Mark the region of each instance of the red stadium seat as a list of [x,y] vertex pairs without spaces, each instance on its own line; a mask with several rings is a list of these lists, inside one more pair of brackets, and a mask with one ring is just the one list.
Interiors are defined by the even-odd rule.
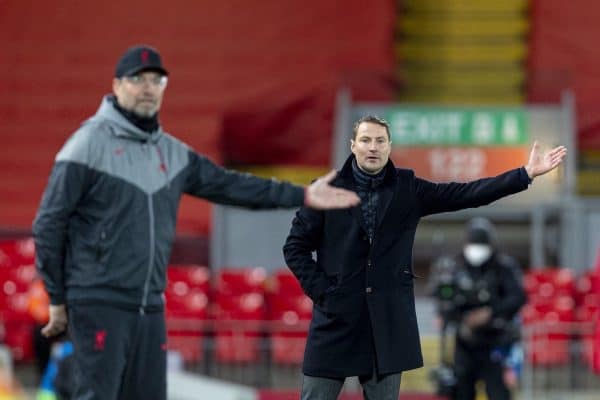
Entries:
[[[178,282],[184,282],[191,288],[197,288],[208,294],[210,291],[210,271],[208,267],[196,265],[169,265],[167,272],[169,286],[176,284]],[[168,286],[167,290],[169,290]]]
[[35,260],[35,246],[32,238],[26,238],[28,239],[8,240],[4,240],[0,241],[0,268],[5,267],[14,267],[27,264],[34,264]]
[[[584,362],[594,370],[595,366],[596,348],[594,343],[595,341],[595,333],[585,330],[581,337],[582,355]],[[576,311],[576,318],[581,323],[597,323],[600,317],[600,308],[596,305],[589,305],[581,304]],[[600,372],[600,359],[599,357],[598,367],[597,372]]]
[[294,275],[287,269],[282,269],[275,272],[272,276],[267,294],[269,313],[269,319],[278,319],[287,311],[295,311],[301,319],[310,319],[312,312],[312,303],[309,298],[305,295],[299,283]]
[[222,363],[232,363],[241,364],[258,362],[260,358],[260,344],[264,329],[264,321],[266,317],[265,293],[266,273],[263,268],[257,267],[255,268],[233,269],[221,269],[216,273],[214,305],[215,337],[215,361]]
[[251,267],[247,268],[222,268],[217,271],[216,276],[215,286],[214,288],[216,292],[222,294],[239,295],[250,292],[264,292],[265,288],[265,283],[267,275],[265,269],[261,267]]
[[237,331],[235,332],[220,332],[215,337],[215,358],[217,362],[224,363],[234,363],[238,364],[251,363],[255,363],[259,361],[260,357],[260,337],[256,334],[245,332]]
[[525,289],[528,294],[536,294],[543,297],[551,297],[556,294],[573,295],[575,291],[575,277],[573,271],[567,268],[545,268],[529,270],[524,277],[524,285]]
[[34,323],[31,321],[16,321],[12,320],[10,321],[4,321],[5,329],[5,333],[4,344],[9,347],[16,362],[27,362],[32,361],[34,357],[33,344],[33,335]]
[[169,350],[178,352],[185,363],[193,363],[204,359],[204,346],[206,335],[205,328],[201,321],[209,321],[210,277],[210,271],[206,266],[190,265],[169,265],[167,270],[168,282],[165,292],[166,306],[166,312],[168,331],[167,346]]
[[167,270],[168,278],[168,282],[165,294],[167,309],[167,317],[174,317],[198,319],[207,319],[209,315],[210,277],[210,272],[208,268],[204,266],[190,265],[170,265]]
[[592,360],[592,367],[593,371],[597,374],[600,374],[600,324],[596,324],[596,331],[594,339],[593,337]]
[[523,323],[530,332],[526,346],[528,359],[533,365],[545,366],[563,365],[569,363],[569,343],[572,338],[571,325],[576,319],[575,301],[572,296],[573,292],[568,288],[574,288],[569,274],[554,271],[550,273],[539,273],[535,279],[539,284],[536,292],[528,294],[528,302],[522,310]]
[[195,288],[189,289],[184,282],[178,282],[175,289],[165,294],[166,300],[166,308],[167,318],[172,317],[199,319],[207,319],[209,302],[207,294],[200,290]]
[[303,292],[295,276],[287,268],[274,272],[272,277],[273,283],[268,294],[269,307],[269,318],[273,327],[270,340],[271,352],[271,360],[278,365],[298,365],[302,363],[307,334],[308,324],[312,315],[312,302]]
[[526,343],[527,357],[531,365],[542,366],[547,366],[564,365],[568,363],[570,355],[569,351],[570,333],[566,325],[561,322],[569,322],[572,315],[559,310],[536,315],[537,320],[530,324],[527,329],[533,330]]
[[[4,321],[18,321],[30,323],[33,322],[33,318],[28,309],[28,293],[13,293],[12,295],[6,296],[0,296],[0,319]],[[11,287],[12,282],[3,282],[3,288]]]
[[36,276],[36,270],[34,264],[26,264],[17,266],[0,267],[0,318],[7,320],[31,321],[32,319],[28,309],[28,292]]
[[175,351],[180,354],[184,362],[189,363],[197,362],[204,359],[204,335],[200,334],[196,334],[192,335],[188,334],[184,335],[169,333],[167,341],[167,348],[171,351]]
[[217,301],[215,317],[216,328],[215,339],[215,360],[222,363],[249,363],[258,362],[260,355],[260,343],[261,333],[264,328],[263,323],[266,315],[264,303],[264,297],[262,293],[247,293],[240,296],[231,297],[217,296]]
[[575,295],[577,303],[581,304],[583,297],[588,294],[592,292],[594,276],[593,271],[587,271],[578,277],[576,281],[575,291]]
[[299,296],[304,294],[304,293],[297,279],[289,269],[285,268],[286,269],[280,269],[274,272],[272,275],[273,286],[271,291],[277,293],[284,295],[293,296]]
[[600,316],[600,307],[598,304],[590,303],[583,303],[576,308],[575,313],[575,319],[580,322],[593,322],[597,321]]
[[558,268],[556,269],[551,269],[550,277],[550,281],[553,285],[555,289],[558,294],[573,296],[575,292],[576,284],[575,276],[572,269],[566,268]]
[[302,365],[304,353],[306,342],[306,334],[302,334],[297,336],[290,336],[280,333],[272,334],[271,341],[271,358],[274,363],[282,365]]
[[523,283],[525,290],[527,294],[537,294],[539,287],[540,281],[538,278],[538,272],[535,270],[531,270],[524,274]]

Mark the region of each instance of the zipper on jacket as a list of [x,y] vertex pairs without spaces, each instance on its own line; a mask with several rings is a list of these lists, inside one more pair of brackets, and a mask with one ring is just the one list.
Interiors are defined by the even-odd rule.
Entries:
[[143,295],[141,303],[140,314],[144,315],[144,310],[147,304],[148,298],[150,281],[154,263],[155,249],[155,240],[154,221],[153,202],[152,198],[152,194],[148,194],[149,229],[149,257],[148,268],[143,290]]

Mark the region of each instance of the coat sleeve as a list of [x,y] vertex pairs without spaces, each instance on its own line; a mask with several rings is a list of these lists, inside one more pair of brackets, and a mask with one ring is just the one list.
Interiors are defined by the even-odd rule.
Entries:
[[505,255],[501,255],[499,261],[500,270],[499,277],[501,281],[502,295],[500,299],[497,303],[492,305],[492,318],[501,318],[505,320],[512,320],[526,302],[526,296],[522,280],[522,275],[519,266],[515,260]]
[[312,253],[318,248],[322,240],[324,212],[310,209],[303,207],[297,213],[293,220],[291,229],[283,248],[284,257],[287,264],[298,280],[303,290],[308,297],[318,304],[326,291],[332,284],[327,277],[325,272],[318,264],[313,257]]
[[81,198],[87,190],[93,177],[93,172],[86,164],[89,157],[89,134],[81,131],[72,136],[63,147],[57,156],[32,227],[36,252],[36,267],[43,280],[52,304],[64,304],[65,300],[64,283],[64,266],[67,242],[69,217],[74,213]]
[[247,173],[242,173],[226,169],[216,165],[207,158],[189,150],[189,170],[185,185],[184,192],[219,204],[237,206],[255,209],[290,208],[302,206],[304,202],[304,188],[287,182],[281,182],[274,179],[263,179]]
[[528,189],[529,179],[524,168],[518,168],[490,178],[485,178],[465,183],[435,183],[419,178],[415,178],[415,188],[420,216],[424,216],[436,213],[446,212],[486,205],[501,198]]

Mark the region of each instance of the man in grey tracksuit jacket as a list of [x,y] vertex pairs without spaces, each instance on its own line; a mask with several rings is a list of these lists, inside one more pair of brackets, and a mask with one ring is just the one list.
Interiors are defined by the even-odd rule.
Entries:
[[113,87],[115,94],[104,97],[97,113],[81,125],[58,153],[33,228],[36,246],[36,263],[51,299],[50,322],[43,331],[46,336],[52,336],[66,329],[68,315],[69,333],[74,344],[78,386],[75,395],[76,399],[166,399],[166,334],[163,311],[163,293],[166,281],[166,270],[174,237],[177,211],[181,196],[185,193],[222,204],[258,208],[297,207],[303,204],[318,208],[347,207],[359,202],[354,193],[331,187],[328,183],[333,177],[322,178],[307,188],[230,171],[220,167],[162,130],[157,118],[167,73],[156,50],[145,45],[128,49],[117,65]]

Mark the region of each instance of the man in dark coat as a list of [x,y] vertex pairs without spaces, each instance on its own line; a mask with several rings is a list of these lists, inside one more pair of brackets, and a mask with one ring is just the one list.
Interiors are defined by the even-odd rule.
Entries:
[[[538,145],[534,143],[528,164],[524,167],[508,171],[496,177],[482,179],[467,183],[433,183],[416,177],[411,170],[397,169],[389,159],[391,145],[389,125],[381,118],[367,115],[355,123],[351,143],[352,153],[333,182],[337,186],[356,191],[361,199],[360,205],[348,210],[320,211],[303,207],[298,211],[283,249],[286,262],[314,304],[303,364],[302,399],[335,400],[348,376],[358,376],[367,399],[398,400],[401,372],[423,366],[415,308],[413,288],[412,250],[416,228],[421,216],[485,205],[505,196],[525,190],[534,178],[557,167],[566,154],[566,149],[560,146],[542,154]],[[316,260],[311,254],[316,251]]]

